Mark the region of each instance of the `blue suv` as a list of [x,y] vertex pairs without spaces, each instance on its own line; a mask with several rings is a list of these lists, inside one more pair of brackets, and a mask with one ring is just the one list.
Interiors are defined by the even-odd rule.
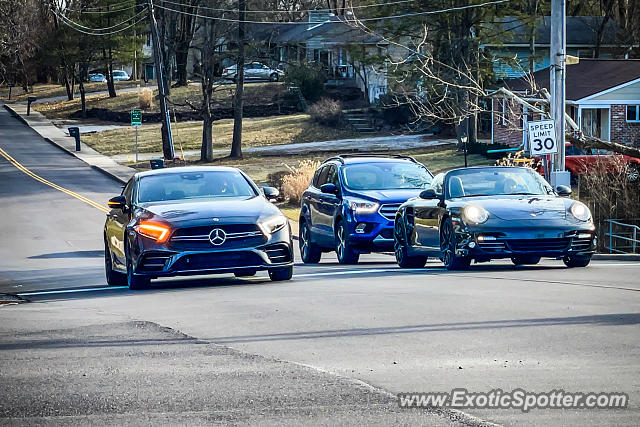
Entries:
[[427,168],[409,156],[380,156],[373,154],[346,154],[327,159],[317,170],[309,187],[303,194],[301,204],[299,242],[303,263],[318,263],[323,252],[335,251],[341,264],[356,264],[361,253],[393,251],[393,235],[395,214],[401,204],[410,198],[415,197],[431,183],[433,177]]

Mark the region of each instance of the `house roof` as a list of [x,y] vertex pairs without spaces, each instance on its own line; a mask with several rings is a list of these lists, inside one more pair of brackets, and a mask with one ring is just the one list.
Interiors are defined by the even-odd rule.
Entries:
[[[568,65],[566,69],[566,100],[576,101],[584,98],[621,85],[640,78],[640,60],[581,59],[578,64]],[[531,89],[527,79],[531,76],[524,76],[520,78],[505,80],[504,85],[514,91],[526,91]],[[550,90],[550,74],[549,67],[533,73],[536,84]]]
[[[343,17],[331,16],[325,22],[305,22],[298,25],[289,25],[280,29],[279,33],[275,41],[285,44],[291,44],[304,43],[310,39],[316,37],[321,37],[325,43],[329,44],[340,45],[355,43],[368,44],[377,44],[382,42],[383,38],[377,35],[368,33],[343,21]],[[384,41],[383,44],[388,44]]]
[[[576,17],[567,17],[566,25],[567,43],[569,46],[574,45],[595,46],[597,41],[597,31],[602,22],[603,17],[597,16],[580,16]],[[530,24],[524,20],[513,16],[507,16],[493,23],[505,37],[501,40],[501,44],[506,46],[511,45],[530,44]],[[536,18],[536,29],[535,40],[537,45],[549,45],[551,36],[551,20],[550,16]],[[601,42],[603,44],[615,44],[624,39],[624,35],[613,20],[609,20],[605,25]]]

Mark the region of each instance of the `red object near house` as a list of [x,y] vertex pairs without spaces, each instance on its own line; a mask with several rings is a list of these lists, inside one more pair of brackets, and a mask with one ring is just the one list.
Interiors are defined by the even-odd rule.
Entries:
[[[614,172],[616,165],[621,158],[627,166],[627,171],[630,182],[638,182],[640,179],[640,159],[600,149],[589,149],[585,151],[568,143],[565,146],[565,169],[571,173],[572,182],[576,179],[578,175],[584,174],[595,167],[597,163],[603,162],[608,172]],[[544,162],[540,162],[541,166],[538,168],[538,172],[544,176]],[[538,156],[535,160],[542,160]]]

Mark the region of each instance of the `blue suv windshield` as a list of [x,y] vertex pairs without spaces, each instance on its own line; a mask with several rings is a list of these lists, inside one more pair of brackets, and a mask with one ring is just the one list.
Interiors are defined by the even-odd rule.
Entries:
[[343,167],[342,172],[344,185],[349,189],[358,191],[367,190],[417,189],[425,188],[430,184],[433,178],[429,171],[423,166],[417,163],[402,161],[404,162],[388,162],[366,163],[347,165]]

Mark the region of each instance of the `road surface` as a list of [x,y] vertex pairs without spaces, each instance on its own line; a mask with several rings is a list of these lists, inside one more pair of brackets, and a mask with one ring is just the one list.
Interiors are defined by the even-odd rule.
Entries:
[[[0,307],[0,423],[97,424],[151,423],[172,424],[232,423],[236,424],[415,425],[482,425],[486,422],[507,425],[638,425],[640,421],[639,355],[640,319],[640,264],[632,262],[599,261],[584,269],[567,269],[559,261],[546,261],[535,267],[516,268],[505,262],[475,265],[467,272],[446,273],[438,261],[430,261],[425,269],[399,270],[390,255],[367,255],[358,266],[341,266],[328,254],[318,266],[296,265],[293,281],[273,283],[263,273],[246,281],[225,276],[162,281],[149,291],[133,292],[123,288],[105,289],[102,267],[102,227],[105,213],[82,197],[101,204],[120,191],[120,185],[40,139],[36,134],[0,109],[0,168],[0,293],[18,295],[30,302]],[[450,391],[456,387],[484,393],[493,389],[538,391],[625,391],[631,398],[627,409],[535,409],[528,412],[500,409],[466,409],[462,412],[400,409],[392,396],[402,392]]]

